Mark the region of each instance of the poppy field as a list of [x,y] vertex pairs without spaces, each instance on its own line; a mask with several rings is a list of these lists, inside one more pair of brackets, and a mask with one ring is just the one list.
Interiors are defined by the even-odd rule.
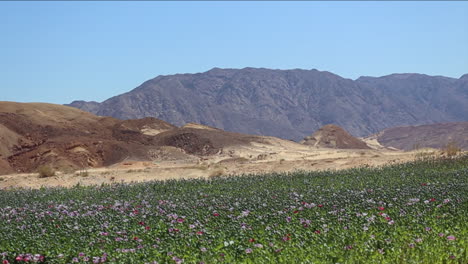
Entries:
[[341,171],[303,172],[219,177],[207,180],[201,179],[106,185],[90,187],[78,186],[71,188],[44,188],[36,190],[14,189],[0,191],[0,260],[2,264],[13,263],[468,263],[468,155],[454,159],[426,160],[377,168],[359,168]]

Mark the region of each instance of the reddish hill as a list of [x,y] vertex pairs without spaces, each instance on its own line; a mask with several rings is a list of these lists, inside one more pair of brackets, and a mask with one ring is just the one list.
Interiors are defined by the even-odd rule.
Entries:
[[305,138],[300,143],[307,145],[312,145],[312,146],[328,148],[347,149],[369,149],[366,143],[359,139],[351,135],[342,128],[338,126],[330,124],[331,125],[326,125],[321,128],[312,135]]
[[27,103],[0,102],[0,174],[14,172],[31,172],[36,170],[39,166],[47,164],[57,169],[80,168],[106,166],[120,162],[127,159],[136,160],[150,160],[155,159],[154,155],[162,146],[172,146],[180,149],[183,153],[202,156],[218,153],[226,146],[236,144],[247,144],[253,141],[262,141],[261,137],[228,132],[196,124],[192,124],[179,128],[161,120],[153,118],[147,118],[132,120],[120,120],[109,117],[101,117],[70,107],[58,105],[39,103]]
[[165,122],[154,118],[146,118],[141,120],[123,121],[108,117],[98,117],[92,114],[70,107],[58,105],[38,103],[24,103],[0,102],[0,160],[0,172],[6,173],[12,170],[19,172],[27,172],[34,171],[40,165],[49,164],[54,167],[63,169],[92,167],[109,165],[123,160],[127,158],[138,159],[149,159],[148,152],[149,147],[155,145],[153,137],[146,135],[142,132],[143,128],[157,130],[161,132],[177,128]]

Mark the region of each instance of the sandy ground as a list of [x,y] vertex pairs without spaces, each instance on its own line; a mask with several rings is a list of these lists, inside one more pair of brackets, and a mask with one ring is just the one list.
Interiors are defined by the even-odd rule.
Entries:
[[320,149],[287,141],[266,137],[265,144],[255,143],[248,146],[239,146],[223,149],[222,153],[201,158],[191,155],[172,153],[171,159],[163,158],[147,162],[130,160],[105,168],[95,168],[72,172],[57,172],[55,176],[40,179],[37,173],[4,175],[0,176],[0,189],[15,188],[39,188],[43,186],[54,186],[71,187],[78,184],[83,185],[95,185],[125,182],[142,182],[146,181],[191,178],[208,178],[224,175],[255,174],[271,172],[290,172],[298,170],[336,170],[362,166],[379,166],[392,163],[414,160],[420,152],[405,152],[380,148],[369,150]]

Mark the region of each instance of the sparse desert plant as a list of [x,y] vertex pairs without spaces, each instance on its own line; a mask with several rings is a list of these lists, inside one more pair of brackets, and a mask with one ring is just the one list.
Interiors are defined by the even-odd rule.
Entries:
[[55,176],[55,171],[52,167],[45,165],[38,167],[37,172],[39,174],[39,178],[45,178]]
[[433,151],[419,151],[415,154],[415,158],[421,160],[425,160],[432,159],[436,157],[436,153]]
[[281,158],[279,162],[281,163],[279,164],[283,164],[285,161],[285,160],[283,157],[282,160]]
[[63,167],[65,168],[61,168],[60,171],[64,174],[73,174],[77,171],[72,167]]
[[87,177],[89,176],[89,172],[85,169],[84,168],[80,169],[78,172],[77,171],[75,175],[81,177]]
[[412,147],[412,150],[417,150],[422,148],[421,144],[419,143],[414,143]]
[[210,172],[210,175],[209,173],[208,178],[216,178],[221,176],[225,174],[225,173],[224,169],[220,168],[218,168]]
[[6,180],[2,177],[0,177],[0,181],[3,181]]
[[446,153],[448,157],[452,157],[458,155],[461,151],[461,149],[456,142],[452,141],[451,141],[442,149],[444,153]]

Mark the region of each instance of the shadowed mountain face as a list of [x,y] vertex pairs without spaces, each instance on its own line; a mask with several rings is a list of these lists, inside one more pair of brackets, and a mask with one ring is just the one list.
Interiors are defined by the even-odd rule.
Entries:
[[314,70],[277,70],[250,68],[239,69],[221,69],[215,68],[207,72],[195,74],[181,74],[157,77],[144,83],[130,92],[113,97],[101,103],[76,101],[69,105],[103,116],[110,116],[121,119],[130,119],[148,117],[155,117],[177,125],[182,125],[189,122],[199,123],[235,132],[275,136],[287,139],[299,140],[326,124],[332,123],[344,128],[355,136],[365,136],[389,127],[459,121],[466,121],[468,117],[468,79],[466,75],[460,79],[416,74],[395,74],[378,78],[370,77],[362,77],[354,81],[331,73]]

